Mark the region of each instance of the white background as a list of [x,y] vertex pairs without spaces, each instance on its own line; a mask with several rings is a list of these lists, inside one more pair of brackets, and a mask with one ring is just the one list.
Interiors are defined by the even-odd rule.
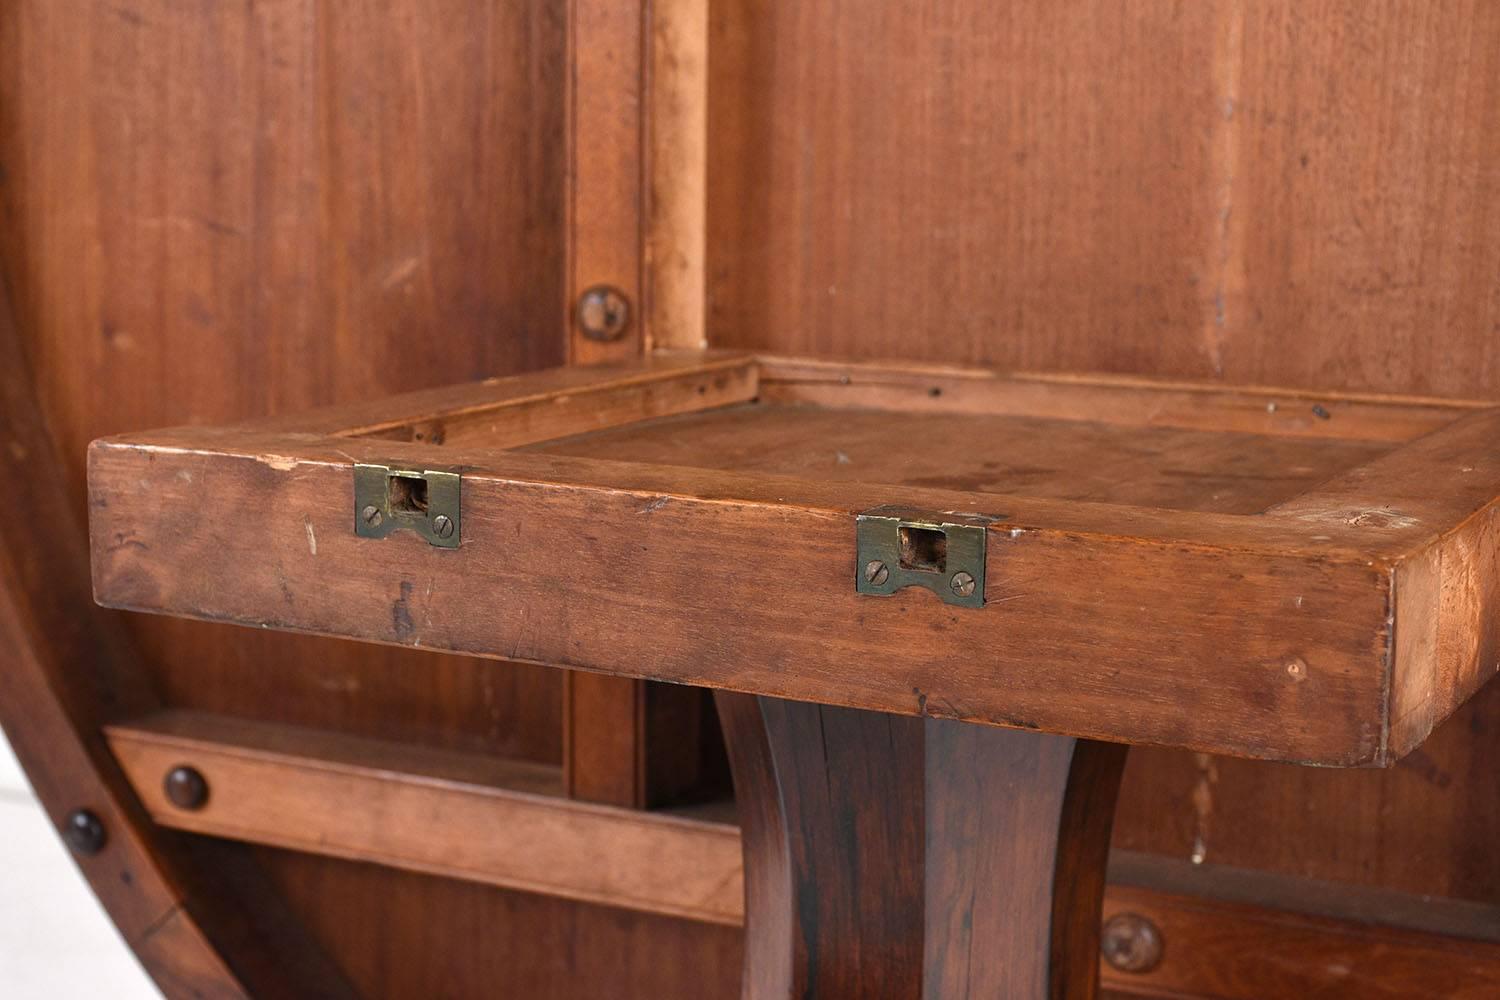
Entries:
[[0,997],[10,1000],[72,1000],[79,998],[107,998],[111,1000],[160,1000],[161,996],[109,921],[34,797],[4,736],[0,733]]

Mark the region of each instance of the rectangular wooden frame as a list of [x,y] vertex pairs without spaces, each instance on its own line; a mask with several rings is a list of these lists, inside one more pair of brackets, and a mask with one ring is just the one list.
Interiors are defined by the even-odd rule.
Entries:
[[[437,649],[836,704],[1252,757],[1331,765],[1384,765],[1403,755],[1500,666],[1496,605],[1500,582],[1500,409],[1431,400],[1247,390],[1134,380],[1008,376],[967,369],[813,362],[708,353],[657,356],[623,368],[565,369],[228,428],[168,430],[96,442],[89,454],[95,595],[109,606]],[[761,398],[843,405],[1054,414],[1147,426],[1205,427],[1408,442],[1387,455],[1257,516],[1222,515],[643,465],[504,450],[577,433]],[[854,594],[854,515],[885,503],[993,516],[986,572],[1022,596],[955,619],[952,608],[909,592],[875,601]],[[448,467],[463,473],[463,545],[437,550],[413,536],[357,540],[349,526],[352,464],[364,461]]]

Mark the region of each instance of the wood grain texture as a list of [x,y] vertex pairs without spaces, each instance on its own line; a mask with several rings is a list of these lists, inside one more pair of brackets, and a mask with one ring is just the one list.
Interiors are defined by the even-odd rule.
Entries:
[[[1105,985],[1136,995],[1257,1000],[1268,997],[1316,997],[1337,1000],[1431,997],[1477,1000],[1495,995],[1495,962],[1500,959],[1500,946],[1490,942],[1471,941],[1336,921],[1189,896],[1178,896],[1113,885],[1104,911],[1106,920],[1119,914],[1135,914],[1153,921],[1165,942],[1164,959],[1159,967],[1143,973],[1126,973],[1104,967]],[[1212,953],[1213,961],[1197,960]]]
[[[565,5],[548,0],[520,3],[389,0],[331,6],[307,0],[226,7],[159,0],[65,4],[28,0],[0,8],[0,250],[16,297],[39,395],[54,433],[73,517],[84,510],[82,450],[91,437],[131,427],[253,418],[557,364],[564,359]],[[413,995],[438,982],[451,995],[477,994],[514,980],[526,996],[569,996],[568,965],[593,971],[626,961],[640,973],[642,998],[671,995],[675,977],[708,979],[721,960],[738,969],[733,936],[639,926],[561,900],[528,909],[497,893],[267,851],[254,860],[270,871],[313,940],[358,974],[361,995]],[[149,683],[169,703],[558,764],[562,686],[556,672],[135,617],[124,626],[139,643]],[[154,966],[192,957],[185,914],[159,922],[150,940],[134,937]],[[551,931],[528,946],[501,951],[513,924],[539,912]],[[566,957],[572,940],[613,940],[596,965]],[[438,946],[444,934],[473,935],[469,962]],[[241,913],[260,914],[261,903],[226,888],[216,896]],[[225,956],[233,964],[254,960],[250,944]]]
[[661,0],[650,5],[649,132],[647,179],[649,206],[647,244],[648,346],[654,348],[702,349],[707,346],[705,293],[707,162],[710,137],[708,114],[709,0]]
[[[293,904],[314,914],[313,932],[345,958],[344,967],[362,997],[372,1000],[399,1000],[419,996],[497,996],[544,1000],[581,1000],[607,996],[660,1000],[727,1000],[735,996],[741,962],[741,934],[736,930],[463,883],[384,868],[269,850],[264,853],[278,858],[279,888]],[[335,892],[344,903],[344,914],[319,904],[319,900]],[[346,913],[385,913],[382,921],[349,919]]]
[[72,855],[126,942],[161,988],[214,999],[313,991],[336,999],[348,996],[347,985],[291,915],[274,899],[247,915],[228,902],[227,887],[243,897],[262,890],[261,872],[220,851],[187,849],[153,827],[97,736],[100,725],[115,717],[151,710],[157,704],[138,652],[118,620],[95,607],[88,592],[86,537],[68,502],[55,444],[35,392],[11,306],[7,276],[0,268],[0,471],[14,502],[31,511],[50,513],[45,531],[18,517],[0,525],[0,641],[6,660],[0,675],[0,722],[53,826],[61,831],[74,810],[88,810],[101,825],[105,837],[97,852]]
[[[737,923],[740,909],[739,838],[734,828],[633,811],[580,805],[565,800],[557,768],[430,750],[300,728],[189,713],[158,715],[108,730],[110,747],[156,821],[179,829],[546,894],[716,923]],[[185,762],[208,781],[209,797],[201,810],[185,810],[171,803],[163,789],[164,775]],[[679,877],[660,878],[669,869]]]
[[[1435,709],[1395,743],[1403,752],[1471,692],[1486,671],[1443,669],[1434,649],[1392,638],[1393,612],[1404,636],[1464,629],[1466,618],[1423,618],[1421,556],[1500,495],[1495,409],[1447,408],[1450,425],[1399,445],[1370,438],[1372,428],[1419,434],[1443,407],[1422,400],[1351,398],[1340,413],[1312,404],[1328,434],[1347,426],[1356,440],[1310,437],[1297,418],[1245,435],[1246,400],[1292,398],[1269,391],[1229,394],[1151,383],[1062,383],[1081,419],[1033,418],[981,376],[968,413],[765,404],[712,409],[760,389],[750,360],[708,357],[635,372],[599,369],[598,386],[549,374],[495,388],[513,401],[478,408],[474,390],[455,390],[450,408],[476,429],[460,446],[299,434],[289,427],[170,430],[95,444],[94,524],[100,597],[121,605],[512,657],[524,646],[541,662],[903,712],[920,713],[1284,759],[1353,763],[1389,762],[1393,672],[1400,672],[1403,698],[1430,688]],[[992,518],[988,610],[963,619],[928,605],[856,599],[842,586],[851,516],[886,502]],[[433,462],[463,469],[469,522],[529,512],[489,559],[475,555],[484,527],[457,554],[416,553],[414,567],[391,566],[402,587],[389,615],[350,587],[381,587],[381,561],[404,548],[347,549],[347,489],[337,483],[352,461]],[[847,650],[908,649],[929,669],[842,687],[827,646],[775,621],[792,605],[839,632]],[[220,531],[194,506],[195,532],[172,531],[173,506],[203,503],[206,467],[220,491],[213,505],[263,510],[266,527],[281,521],[282,556],[268,566],[260,538]],[[641,799],[641,701],[634,696],[600,717],[602,756],[621,762],[619,803]],[[704,632],[690,567],[720,562],[728,552],[748,578],[721,583],[723,631],[745,644],[730,658]],[[511,634],[535,614],[576,616],[584,604],[628,632],[638,620],[663,630],[641,644],[578,631],[554,637]],[[478,617],[441,613],[436,639],[426,633],[438,580],[460,606],[486,585],[513,596],[507,608]],[[710,408],[511,452],[483,447],[485,427],[499,448],[575,424],[598,426],[694,405]],[[1451,556],[1450,574],[1470,573],[1480,591],[1496,584],[1488,549],[1470,547]],[[221,552],[245,551],[254,572],[226,577],[215,562],[188,558],[192,546],[212,543]],[[811,658],[793,686],[744,651]],[[554,571],[595,585],[602,604],[573,592],[569,612],[546,578]],[[1149,608],[1181,642],[1164,652],[1134,627]],[[1021,395],[1056,413],[1050,382],[1019,381]],[[592,543],[560,564],[545,552],[554,537]],[[869,369],[828,380],[867,400]],[[617,587],[648,599],[638,616],[604,596]],[[874,634],[891,607],[917,614],[883,638]],[[1053,698],[1046,676],[1067,662],[1069,695]],[[654,393],[681,382],[687,402],[656,406]],[[1117,649],[1094,681],[1085,680],[1102,647]],[[575,400],[597,396],[609,404],[598,420]],[[1288,711],[1308,721],[1290,732],[1270,719]],[[931,615],[944,624],[936,637],[910,630]],[[1197,421],[1170,416],[1197,393]],[[1457,487],[1436,498],[1423,485],[1450,477]],[[766,537],[803,553],[787,561]],[[429,580],[416,598],[415,565]],[[338,557],[318,558],[316,536]],[[1215,412],[1231,429],[1209,430]],[[331,561],[345,577],[325,579]],[[442,411],[420,419],[442,426]]]
[[1097,995],[1099,918],[1111,817],[1126,749],[1063,738],[722,693],[719,697],[745,836],[747,942],[743,997],[756,1000],[790,997],[891,998],[997,996],[1021,998],[1090,998]]
[[[499,374],[561,362],[562,21],[546,4],[413,3],[387,0],[329,10],[302,0],[234,11],[143,0],[101,8],[27,1],[7,10],[4,111],[3,241],[40,395],[53,425],[76,512],[83,509],[82,449],[100,433],[152,424],[222,422]],[[531,759],[558,760],[559,680],[535,668],[495,671],[470,662],[138,618],[128,624],[167,702],[505,752]]]
[[943,2],[900,11],[853,0],[810,6],[782,0],[737,0],[714,5],[710,27],[708,260],[711,344],[833,356],[914,358],[1053,370],[1098,370],[1292,386],[1497,397],[1500,241],[1499,12],[1475,0],[1207,2]]
[[[892,711],[1177,745],[1226,748],[1245,755],[1354,764],[1380,761],[1388,577],[1330,527],[1322,542],[1271,520],[1147,511],[1122,506],[1007,498],[929,489],[838,483],[514,453],[464,456],[464,546],[439,552],[412,536],[366,545],[348,528],[350,460],[421,461],[419,445],[340,439],[331,445],[188,430],[93,448],[96,593],[109,604],[541,662]],[[989,531],[990,608],[968,616],[910,590],[879,600],[856,596],[852,584],[852,517],[883,502],[1008,516]],[[214,504],[262,511],[256,532],[234,532],[203,511],[205,473],[216,483]],[[727,561],[738,568],[706,592],[695,568]],[[586,541],[559,562],[557,538]],[[1067,690],[1056,686],[1058,664],[1067,664]],[[1225,635],[1201,628],[1204,621],[1225,621]],[[1166,649],[1154,637],[1164,632],[1180,637]],[[309,526],[320,540],[316,554],[306,544]],[[555,620],[567,627],[538,629],[528,623]],[[1080,585],[1055,587],[1060,572]]]
[[[567,13],[567,188],[566,192],[567,258],[566,300],[569,317],[568,359],[581,364],[635,359],[644,344],[643,249],[647,207],[644,188],[645,130],[643,93],[648,24],[647,5],[606,0],[564,0]],[[574,312],[583,292],[602,285],[618,290],[629,303],[631,321],[617,339],[605,342],[585,336]]]
[[675,420],[660,420],[539,444],[533,449],[550,454],[796,477],[838,483],[880,483],[1009,496],[1037,497],[1188,511],[1253,515],[1307,492],[1334,476],[1387,453],[1388,444],[1127,426],[1098,422],[970,413],[917,413],[748,403]]

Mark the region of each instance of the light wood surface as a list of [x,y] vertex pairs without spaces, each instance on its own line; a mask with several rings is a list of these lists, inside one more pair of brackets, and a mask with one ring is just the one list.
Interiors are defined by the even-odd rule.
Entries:
[[[155,819],[172,827],[273,846],[382,864],[500,886],[717,923],[738,923],[742,902],[738,833],[734,828],[659,815],[568,802],[558,768],[224,718],[176,712],[109,729],[110,746]],[[168,798],[162,786],[164,775],[185,762],[203,774],[210,792],[201,810],[183,810]]]
[[948,0],[900,10],[841,0],[811,6],[791,0],[731,0],[714,6],[710,28],[708,219],[709,330],[711,344],[796,355],[893,357],[1028,369],[1104,371],[1271,385],[1500,398],[1500,294],[1492,277],[1500,268],[1500,74],[1500,10],[1473,0],[1207,0],[1203,2],[1082,0]]

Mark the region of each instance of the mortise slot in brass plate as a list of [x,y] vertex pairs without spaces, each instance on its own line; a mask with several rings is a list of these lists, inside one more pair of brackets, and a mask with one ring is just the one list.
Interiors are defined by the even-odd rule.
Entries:
[[985,569],[987,526],[993,518],[928,512],[898,507],[878,507],[856,516],[856,593],[875,596],[889,596],[906,587],[919,586],[930,590],[947,603],[976,609],[984,605]]
[[418,533],[434,546],[458,549],[461,537],[461,496],[460,475],[454,472],[435,470],[418,471],[373,464],[358,463],[354,467],[354,523],[356,536],[381,539],[395,530],[408,530]]

